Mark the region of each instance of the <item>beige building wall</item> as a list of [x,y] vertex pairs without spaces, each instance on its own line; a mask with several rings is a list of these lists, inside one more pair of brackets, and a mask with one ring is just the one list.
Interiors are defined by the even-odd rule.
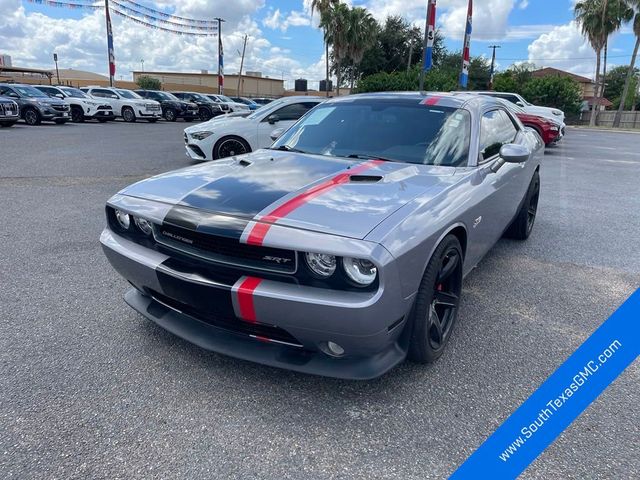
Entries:
[[[135,71],[133,73],[134,82],[143,75],[158,79],[162,84],[164,90],[191,90],[206,93],[216,93],[218,89],[218,74],[203,73],[146,72]],[[231,96],[239,95],[251,97],[279,97],[284,95],[284,80],[264,77],[247,76],[243,75],[241,79],[240,87],[238,90],[238,75],[225,75],[224,93]]]

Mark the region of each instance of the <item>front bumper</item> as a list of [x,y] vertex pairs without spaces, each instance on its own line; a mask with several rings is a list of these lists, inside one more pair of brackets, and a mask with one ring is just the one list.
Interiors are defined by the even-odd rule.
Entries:
[[184,138],[186,155],[193,160],[200,161],[213,160],[213,142],[206,142],[209,138],[199,141],[192,138],[186,133],[184,133]]
[[[251,324],[239,316],[238,281],[213,278],[184,266],[176,266],[175,259],[165,254],[127,240],[106,228],[102,234],[101,241],[106,256],[113,267],[136,288],[126,293],[125,300],[138,312],[175,334],[206,349],[272,366],[308,373],[347,379],[369,379],[382,375],[406,357],[406,318],[413,299],[403,299],[394,281],[385,289],[383,283],[375,292],[346,292],[263,279],[252,295],[257,321]],[[323,346],[329,341],[339,344],[346,354],[338,359],[323,352]]]
[[71,116],[69,110],[65,111],[60,111],[52,109],[46,108],[39,109],[42,120],[52,120],[65,119],[70,120]]

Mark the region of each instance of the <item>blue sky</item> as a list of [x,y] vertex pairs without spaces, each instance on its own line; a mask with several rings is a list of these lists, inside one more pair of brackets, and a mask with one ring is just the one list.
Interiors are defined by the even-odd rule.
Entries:
[[[323,55],[322,36],[309,15],[309,0],[136,0],[141,4],[186,17],[206,19],[220,15],[225,18],[224,33],[227,72],[238,71],[243,35],[248,34],[249,38],[245,68],[284,78],[290,85],[295,78],[304,77],[313,82],[323,78]],[[488,46],[495,43],[502,46],[497,53],[498,66],[503,69],[515,62],[530,60],[540,66],[554,66],[593,77],[595,55],[572,22],[573,0],[476,0],[474,7],[474,33],[471,46],[472,55],[491,55]],[[0,52],[12,55],[14,64],[47,68],[53,50],[58,51],[62,65],[104,73],[104,13],[39,5],[21,0],[0,0]],[[193,39],[147,29],[124,19],[113,17],[115,49],[119,75],[130,79],[131,70],[140,68],[140,59],[145,59],[145,69],[198,71],[202,69],[216,70],[216,39]],[[438,0],[437,26],[444,32],[447,47],[454,50],[461,48],[467,0]],[[417,25],[423,26],[427,0],[351,0],[352,4],[366,6],[379,21],[389,14],[399,14]],[[629,63],[634,41],[630,28],[626,28],[612,38],[610,45],[610,61],[612,65]]]

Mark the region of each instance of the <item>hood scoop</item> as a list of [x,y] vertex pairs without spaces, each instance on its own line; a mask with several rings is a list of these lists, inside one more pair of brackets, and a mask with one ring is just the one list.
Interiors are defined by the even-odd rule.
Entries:
[[355,183],[375,183],[380,182],[383,178],[382,176],[378,175],[352,175],[348,178],[350,178],[350,182]]

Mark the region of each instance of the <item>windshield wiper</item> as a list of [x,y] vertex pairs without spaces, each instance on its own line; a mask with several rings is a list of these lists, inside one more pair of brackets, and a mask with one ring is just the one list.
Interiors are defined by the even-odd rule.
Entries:
[[396,162],[396,160],[391,159],[383,157],[376,155],[364,154],[356,153],[354,154],[350,154],[345,156],[346,158],[363,159],[368,159],[379,160],[387,162]]
[[275,150],[291,152],[298,153],[308,153],[308,152],[286,145],[281,145],[275,148],[271,147],[267,149]]

